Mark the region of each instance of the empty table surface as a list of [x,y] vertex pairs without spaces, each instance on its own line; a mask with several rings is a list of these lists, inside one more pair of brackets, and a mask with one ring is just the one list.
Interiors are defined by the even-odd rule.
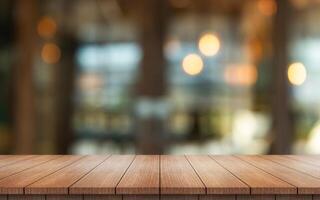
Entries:
[[87,156],[71,155],[48,155],[6,156],[2,155],[0,159],[0,199],[114,199],[201,199],[205,200],[214,199],[320,199],[320,156],[314,155],[303,156],[291,155],[280,156],[276,155],[264,156],[224,156],[202,155],[98,155]]

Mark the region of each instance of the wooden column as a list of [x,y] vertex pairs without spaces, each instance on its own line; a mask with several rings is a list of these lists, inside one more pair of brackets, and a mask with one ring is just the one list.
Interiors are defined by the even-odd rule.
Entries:
[[278,0],[277,3],[278,8],[274,20],[274,26],[273,45],[274,53],[273,76],[272,74],[273,80],[273,128],[274,138],[272,146],[271,153],[278,154],[285,154],[290,153],[293,139],[293,125],[291,115],[290,102],[290,98],[287,74],[288,60],[289,57],[288,52],[288,46],[290,22],[292,19],[290,16],[291,12],[290,3],[291,2],[287,1]]
[[13,103],[14,127],[13,127],[16,137],[14,141],[16,153],[21,154],[33,153],[33,142],[35,138],[34,101],[34,93],[32,73],[33,73],[33,64],[35,41],[35,33],[36,11],[36,0],[17,0],[15,9],[16,11],[15,16],[17,45],[16,49],[18,55],[15,59],[16,62],[13,71],[14,86],[13,97],[14,102]]
[[60,37],[63,38],[63,44],[62,48],[65,54],[62,57],[61,64],[57,68],[55,72],[55,81],[57,94],[56,105],[57,108],[56,113],[56,133],[57,137],[55,143],[56,141],[56,153],[63,154],[67,154],[68,152],[74,136],[73,131],[72,122],[74,107],[73,96],[74,92],[75,72],[76,70],[75,55],[78,44],[72,35],[68,34]]
[[[166,92],[165,77],[166,70],[165,69],[165,61],[163,52],[163,48],[166,26],[165,22],[166,14],[165,15],[166,7],[166,1],[158,0],[141,0],[139,3],[139,21],[141,28],[141,40],[143,55],[138,82],[137,99],[138,104],[140,104],[142,99],[152,104],[157,100],[163,98]],[[138,135],[137,139],[138,147],[138,152],[146,154],[163,153],[162,140],[164,132],[164,127],[163,120],[153,116],[146,118],[141,118],[138,112]]]

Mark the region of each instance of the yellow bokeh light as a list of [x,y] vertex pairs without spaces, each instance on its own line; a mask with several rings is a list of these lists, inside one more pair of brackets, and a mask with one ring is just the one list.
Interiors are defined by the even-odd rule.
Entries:
[[288,71],[288,78],[291,84],[296,85],[300,85],[304,83],[307,77],[307,72],[305,66],[301,63],[300,63],[296,62],[298,63],[293,63],[289,66]]
[[183,59],[182,63],[183,71],[189,75],[196,75],[200,73],[203,69],[203,62],[200,56],[196,54],[189,54]]
[[53,43],[46,43],[43,47],[41,52],[41,56],[44,62],[49,64],[53,64],[58,62],[60,60],[61,54],[60,48],[55,44]]
[[198,47],[199,47],[200,52],[206,56],[212,56],[216,55],[220,48],[220,43],[219,39],[216,35],[209,33],[202,35],[199,41]]
[[52,38],[55,34],[57,30],[57,26],[55,20],[52,18],[48,16],[45,16],[40,19],[40,20],[37,27],[37,31],[40,36],[44,38]]

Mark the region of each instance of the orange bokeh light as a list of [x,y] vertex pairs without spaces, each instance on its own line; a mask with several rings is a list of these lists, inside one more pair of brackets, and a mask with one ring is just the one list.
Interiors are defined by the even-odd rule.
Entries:
[[55,21],[52,17],[46,16],[45,16],[40,19],[40,20],[37,27],[37,31],[39,35],[40,36],[44,38],[52,38],[55,34],[57,30],[57,26]]
[[224,78],[226,83],[230,85],[246,86],[250,86],[256,83],[258,76],[256,67],[252,65],[242,64],[244,65],[233,65],[227,66],[224,72]]
[[275,14],[277,10],[277,5],[275,1],[276,0],[259,0],[258,3],[258,9],[260,12],[262,14],[266,16],[271,16]]
[[53,43],[46,43],[43,47],[41,52],[41,56],[44,62],[48,64],[52,64],[57,63],[60,59],[61,55],[61,51],[59,47],[55,44]]

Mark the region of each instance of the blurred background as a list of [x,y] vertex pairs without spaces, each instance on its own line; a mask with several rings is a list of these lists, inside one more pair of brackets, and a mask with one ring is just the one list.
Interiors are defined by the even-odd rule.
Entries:
[[320,0],[103,0],[1,0],[0,5],[0,153],[7,154],[101,154],[106,153],[127,154],[131,153],[148,154],[255,154],[320,153],[320,28],[318,20],[320,16]]

